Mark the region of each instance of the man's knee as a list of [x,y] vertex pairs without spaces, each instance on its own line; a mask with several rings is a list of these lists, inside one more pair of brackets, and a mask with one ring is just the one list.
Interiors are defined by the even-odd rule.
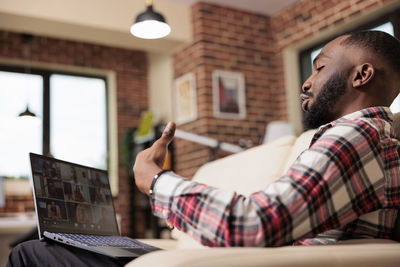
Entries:
[[122,261],[120,262],[106,256],[89,252],[90,251],[82,250],[77,248],[69,247],[53,242],[44,242],[37,240],[31,240],[19,244],[13,249],[9,256],[7,267],[22,266],[52,266],[50,267],[59,266],[122,266],[128,262]]
[[9,256],[7,266],[24,266],[31,265],[30,259],[31,260],[32,259],[32,255],[37,255],[36,250],[42,249],[43,245],[43,243],[38,240],[31,240],[19,244],[13,248]]

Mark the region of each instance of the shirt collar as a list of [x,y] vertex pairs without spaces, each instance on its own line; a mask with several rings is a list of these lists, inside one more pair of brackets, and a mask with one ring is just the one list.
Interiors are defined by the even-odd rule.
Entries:
[[347,120],[352,120],[362,118],[362,117],[367,118],[378,118],[391,122],[393,121],[393,115],[389,107],[379,106],[375,107],[372,107],[357,111],[346,115],[331,123],[339,122]]
[[354,112],[346,115],[336,120],[324,125],[320,126],[314,136],[310,145],[311,146],[323,133],[337,124],[345,121],[354,120],[362,118],[377,118],[389,121],[391,124],[393,120],[393,114],[390,109],[389,107],[379,106],[375,107],[371,107]]

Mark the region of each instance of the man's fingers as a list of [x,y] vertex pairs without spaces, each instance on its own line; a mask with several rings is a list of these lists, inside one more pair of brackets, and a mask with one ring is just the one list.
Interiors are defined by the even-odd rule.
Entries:
[[167,227],[171,230],[175,229],[174,228],[174,225],[169,222],[168,220],[164,220],[165,223]]
[[175,132],[176,127],[175,123],[171,122],[169,122],[166,126],[160,138],[157,142],[162,145],[168,145],[173,139]]
[[169,122],[166,126],[164,130],[162,135],[164,136],[164,135],[168,137],[171,137],[171,141],[172,140],[172,136],[173,138],[175,132],[176,126],[174,122]]

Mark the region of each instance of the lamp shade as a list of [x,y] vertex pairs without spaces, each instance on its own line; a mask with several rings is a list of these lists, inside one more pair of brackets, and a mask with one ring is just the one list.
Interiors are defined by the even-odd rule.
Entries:
[[165,18],[159,13],[153,11],[152,5],[148,5],[145,12],[138,15],[135,22],[130,29],[130,31],[134,36],[145,39],[155,39],[162,38],[168,35],[171,30],[170,26],[166,23]]
[[18,126],[20,130],[33,129],[32,127],[36,127],[40,126],[41,122],[40,118],[36,116],[33,112],[30,111],[28,105],[26,109],[26,110],[18,115],[18,117],[17,121],[19,126]]
[[27,106],[25,111],[19,114],[18,117],[28,116],[35,117],[37,116],[29,110],[29,106]]

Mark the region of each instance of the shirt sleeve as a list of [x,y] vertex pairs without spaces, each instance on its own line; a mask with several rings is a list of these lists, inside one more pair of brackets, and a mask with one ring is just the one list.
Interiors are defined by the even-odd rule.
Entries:
[[264,190],[254,193],[247,197],[238,194],[233,191],[214,188],[203,184],[186,180],[173,173],[164,174],[157,181],[152,199],[152,206],[154,214],[167,220],[178,229],[188,233],[203,244],[209,246],[280,246],[290,244],[299,239],[314,236],[322,232],[344,226],[361,215],[379,208],[381,200],[376,192],[382,191],[384,177],[377,151],[379,147],[379,136],[371,126],[367,134],[362,134],[353,126],[336,126],[327,131],[307,150],[302,153],[283,177],[271,184]]

